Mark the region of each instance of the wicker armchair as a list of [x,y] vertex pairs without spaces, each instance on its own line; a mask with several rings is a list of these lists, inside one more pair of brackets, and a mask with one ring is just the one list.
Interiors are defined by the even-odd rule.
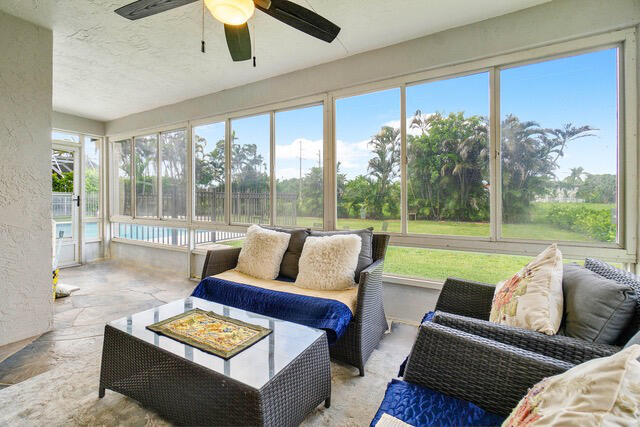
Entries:
[[506,417],[532,386],[544,378],[564,372],[574,366],[573,364],[509,345],[481,337],[431,322],[426,322],[421,325],[407,363],[404,380],[453,397],[469,401],[492,413]]
[[550,336],[520,328],[497,324],[488,321],[495,286],[486,284],[454,278],[450,278],[445,281],[443,288],[436,305],[436,312],[433,319],[435,323],[523,349],[574,364],[579,364],[594,358],[608,356],[620,350],[618,346],[594,343],[570,337],[559,335]]
[[[383,234],[373,234],[372,250],[373,263],[361,272],[359,280],[356,312],[344,335],[334,344],[330,348],[331,357],[349,364],[358,368],[360,376],[364,376],[364,365],[388,328],[383,305],[383,292],[382,277],[385,255],[389,240],[389,235]],[[202,272],[202,278],[218,274],[236,267],[241,248],[230,248],[218,250],[208,250]]]

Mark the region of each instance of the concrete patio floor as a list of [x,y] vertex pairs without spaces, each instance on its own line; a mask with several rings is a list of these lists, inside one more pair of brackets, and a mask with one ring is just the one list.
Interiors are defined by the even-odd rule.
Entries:
[[[25,347],[8,357],[15,348],[0,348],[0,425],[147,425],[160,425],[169,424],[158,415],[142,407],[137,402],[109,390],[105,399],[97,399],[99,367],[105,323],[132,313],[142,311],[189,295],[197,283],[170,271],[154,270],[112,261],[106,261],[62,270],[61,281],[81,288],[73,296],[55,301],[54,330],[30,342],[28,339],[21,343]],[[416,328],[408,325],[393,323],[392,333],[387,334],[367,364],[365,377],[359,377],[355,368],[338,363],[332,363],[332,406],[329,410],[320,405],[305,421],[303,425],[368,425],[382,399],[386,385],[397,373],[397,368],[410,349],[416,334]]]

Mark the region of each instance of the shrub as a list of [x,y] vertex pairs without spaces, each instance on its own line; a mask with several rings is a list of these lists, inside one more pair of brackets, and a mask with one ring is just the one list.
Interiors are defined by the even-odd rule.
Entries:
[[610,209],[606,208],[595,208],[587,206],[563,204],[559,203],[553,205],[548,211],[546,217],[546,222],[560,227],[566,229],[585,234],[599,241],[608,242],[616,241],[616,226],[612,221]]

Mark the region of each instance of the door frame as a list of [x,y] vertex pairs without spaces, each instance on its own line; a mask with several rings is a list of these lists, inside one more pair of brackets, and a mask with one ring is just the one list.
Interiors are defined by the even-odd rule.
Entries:
[[[72,239],[67,241],[63,240],[62,246],[74,246],[74,260],[65,263],[59,262],[59,268],[81,265],[83,258],[82,253],[84,241],[83,218],[83,212],[82,205],[84,204],[83,195],[83,179],[84,174],[83,149],[82,144],[64,141],[54,140],[52,143],[51,150],[56,150],[65,151],[73,153],[74,161],[74,172],[72,200],[72,216],[71,222],[72,232]],[[74,197],[80,197],[80,206],[73,203]]]

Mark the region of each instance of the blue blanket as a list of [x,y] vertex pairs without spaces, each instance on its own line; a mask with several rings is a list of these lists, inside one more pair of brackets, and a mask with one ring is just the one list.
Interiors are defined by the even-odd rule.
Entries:
[[456,426],[498,426],[504,421],[504,417],[488,412],[470,402],[445,395],[436,391],[407,382],[394,379],[388,386],[383,400],[377,413],[371,423],[371,427],[375,426],[385,412],[413,426],[436,426],[441,427]]
[[335,300],[300,295],[284,292],[270,290],[211,277],[207,277],[200,282],[193,292],[192,296],[276,318],[316,328],[325,330],[330,344],[335,343],[344,333],[353,316],[351,310],[345,304]]

